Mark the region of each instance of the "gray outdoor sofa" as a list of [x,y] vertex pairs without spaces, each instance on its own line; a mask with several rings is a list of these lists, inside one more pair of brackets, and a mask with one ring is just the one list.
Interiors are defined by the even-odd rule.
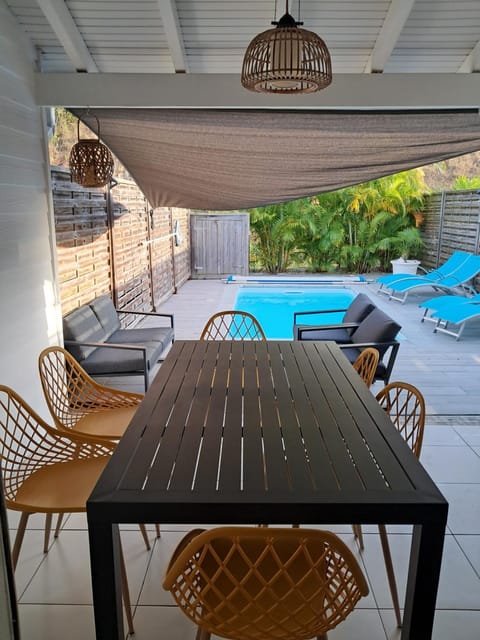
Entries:
[[[109,295],[102,295],[91,302],[80,307],[63,317],[64,346],[89,374],[95,376],[144,375],[145,391],[149,384],[149,372],[160,359],[163,352],[174,340],[174,320],[172,314],[116,310]],[[119,314],[134,314],[164,318],[166,326],[142,328],[121,328]]]

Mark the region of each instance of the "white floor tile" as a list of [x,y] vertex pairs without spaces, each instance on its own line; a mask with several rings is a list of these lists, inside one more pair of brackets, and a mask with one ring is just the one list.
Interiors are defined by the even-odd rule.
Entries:
[[480,576],[480,535],[459,535],[455,536],[458,543],[479,576]]
[[77,605],[55,605],[45,606],[37,604],[24,604],[19,606],[20,633],[22,640],[66,640],[94,640],[95,636],[94,628],[93,607]]
[[457,534],[480,534],[480,484],[470,484],[438,483],[438,487],[445,497],[449,504],[448,522],[448,526],[451,532]]
[[443,611],[441,610],[436,612],[433,636],[432,640],[477,640],[480,636],[480,611]]
[[426,424],[424,432],[423,446],[436,445],[465,446],[465,441],[453,427],[448,425],[444,426],[442,425]]
[[454,427],[455,431],[459,434],[466,443],[473,446],[480,446],[480,426],[466,425],[459,425]]
[[442,483],[480,483],[480,458],[469,447],[451,446],[426,446],[422,448],[421,461],[424,466],[435,482]]

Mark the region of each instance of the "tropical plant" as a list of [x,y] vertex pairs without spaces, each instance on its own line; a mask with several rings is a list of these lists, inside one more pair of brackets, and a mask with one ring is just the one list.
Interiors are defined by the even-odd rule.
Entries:
[[457,191],[460,190],[474,190],[480,188],[480,177],[472,177],[460,176],[456,178],[453,187],[453,189]]
[[258,262],[260,267],[271,273],[285,272],[292,262],[293,256],[297,249],[297,239],[300,232],[299,224],[300,212],[308,203],[308,199],[303,199],[254,209],[250,210],[250,227],[253,233],[253,239],[251,250],[253,260]]

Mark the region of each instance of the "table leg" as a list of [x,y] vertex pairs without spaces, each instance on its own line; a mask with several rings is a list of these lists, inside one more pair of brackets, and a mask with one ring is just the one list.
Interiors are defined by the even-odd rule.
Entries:
[[124,636],[121,589],[120,538],[117,524],[88,522],[89,536],[91,571],[96,636],[96,640],[123,640]]
[[446,524],[446,513],[445,522],[414,525],[407,585],[401,640],[431,640],[440,572]]

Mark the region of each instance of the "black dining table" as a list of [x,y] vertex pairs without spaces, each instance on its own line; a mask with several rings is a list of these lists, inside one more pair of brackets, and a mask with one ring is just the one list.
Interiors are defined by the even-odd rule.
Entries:
[[[124,639],[120,579],[118,523],[302,524],[307,525],[354,523],[412,524],[413,530],[401,640],[424,640],[431,639],[446,524],[448,505],[439,490],[394,427],[389,418],[334,342],[262,341],[176,341],[170,351],[88,500],[87,507],[96,634],[97,640]],[[159,628],[158,637],[168,639],[168,629]]]

